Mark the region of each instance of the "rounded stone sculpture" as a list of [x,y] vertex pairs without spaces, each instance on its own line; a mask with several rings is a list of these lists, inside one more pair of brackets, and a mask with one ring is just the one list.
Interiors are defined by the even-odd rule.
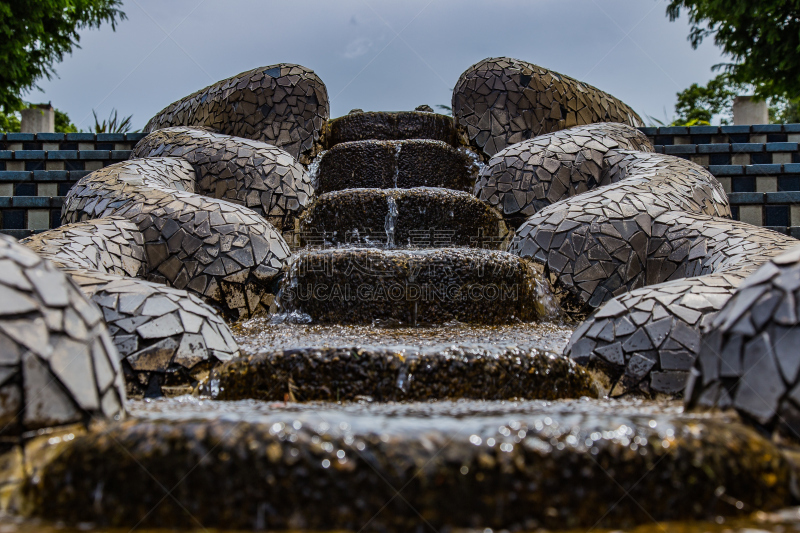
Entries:
[[261,215],[278,229],[284,231],[293,231],[295,216],[306,207],[314,193],[311,178],[304,168],[285,151],[267,143],[185,127],[173,127],[159,130],[148,135],[139,142],[132,152],[131,158],[165,157],[179,157],[191,163],[196,173],[195,192],[200,194],[246,206]]
[[185,392],[219,362],[232,359],[238,352],[238,348],[227,326],[213,309],[198,298],[184,291],[133,277],[143,275],[146,269],[142,236],[135,224],[125,218],[109,217],[64,226],[38,234],[22,241],[24,245],[61,268],[101,310],[120,357],[129,395],[160,396],[168,386],[179,392]]
[[[521,149],[522,157],[507,156],[495,166],[516,169],[502,173],[510,190],[512,178],[526,187],[539,187],[537,181],[549,182],[549,191],[554,191],[553,178],[562,173],[566,179],[552,199],[567,197],[540,209],[520,227],[508,251],[533,258],[544,264],[563,307],[579,317],[598,308],[574,333],[565,352],[579,363],[602,368],[615,384],[612,395],[634,390],[675,394],[682,390],[699,348],[699,329],[706,319],[721,308],[741,281],[766,261],[797,243],[796,239],[730,219],[727,198],[716,179],[696,164],[672,156],[617,149],[597,153],[595,165],[576,166],[571,158],[543,157]],[[588,147],[593,141],[585,128],[576,128],[547,137],[546,146],[564,147],[573,136],[575,147]],[[567,182],[574,189],[595,185],[600,187],[571,197]],[[608,125],[591,126],[601,132]],[[535,140],[520,144],[530,146]]]
[[0,343],[0,434],[10,435],[41,428],[77,423],[87,423],[93,418],[108,419],[124,416],[125,391],[117,353],[100,312],[81,292],[67,276],[50,263],[7,236],[0,236]]
[[[627,177],[611,184],[562,200],[537,212],[520,227],[508,251],[525,257],[533,257],[545,264],[565,306],[575,313],[586,313],[619,294],[647,285],[698,274],[708,246],[725,245],[725,232],[730,220],[716,220],[726,226],[715,229],[712,218],[701,216],[730,217],[730,209],[725,191],[712,175],[694,163],[673,156],[621,150],[621,160],[609,170]],[[720,239],[696,241],[686,236],[689,227]],[[750,226],[742,223],[745,234]]]
[[[661,279],[661,270],[653,280],[656,284],[619,295],[606,303],[574,332],[565,353],[581,364],[601,369],[616,383],[611,395],[622,394],[631,390],[653,393],[677,394],[684,389],[688,375],[700,351],[700,331],[726,303],[740,284],[764,262],[799,243],[796,239],[768,230],[735,221],[696,215],[683,215],[676,220],[665,224],[668,228],[662,238],[664,242],[648,260],[648,277],[651,270],[678,267],[669,277],[672,281],[657,283]],[[694,218],[694,224],[688,225],[680,221]],[[658,217],[653,223],[661,225],[663,221]]]
[[281,312],[322,323],[367,324],[440,324],[456,320],[464,323],[499,324],[534,320],[547,314],[547,292],[534,265],[506,252],[463,248],[441,248],[430,250],[382,250],[367,248],[347,248],[306,251],[295,255],[288,274],[283,280],[279,299]]
[[507,147],[493,156],[481,171],[474,189],[474,195],[503,211],[504,217],[517,227],[527,218],[546,206],[564,199],[613,182],[626,177],[625,157],[620,151],[629,150],[652,152],[654,147],[647,137],[636,128],[624,124],[608,123],[597,123],[573,128],[539,136]]
[[254,69],[220,81],[169,105],[149,121],[143,131],[150,132],[172,126],[201,126],[220,133],[261,141],[280,147],[304,164],[310,163],[317,150],[323,128],[329,116],[329,106],[326,86],[313,71],[299,65],[283,63]]
[[319,161],[316,186],[318,194],[345,189],[374,187],[381,188],[440,187],[471,192],[477,178],[479,168],[474,153],[465,149],[457,149],[442,141],[422,139],[381,141],[370,140],[341,143],[323,153]]
[[415,111],[393,112],[364,112],[360,110],[353,110],[347,115],[329,121],[327,126],[326,145],[329,148],[341,143],[366,140],[396,140],[419,139],[439,140],[458,147],[457,137],[453,119],[448,116],[427,112]]
[[69,191],[62,209],[62,221],[68,223],[119,215],[132,221],[142,234],[147,277],[152,280],[194,293],[216,306],[227,316],[234,319],[244,318],[261,312],[272,304],[274,291],[273,283],[290,254],[288,245],[274,227],[253,211],[239,205],[195,194],[196,174],[187,160],[176,158],[145,158],[118,163],[93,172],[83,178]]
[[601,122],[617,122],[635,126],[643,125],[641,119],[631,108],[612,96],[594,87],[574,79],[521,60],[502,57],[486,59],[468,68],[460,77],[453,91],[452,108],[463,143],[472,145],[490,157],[508,146],[540,135],[575,126]]
[[739,286],[735,293],[703,331],[699,349],[699,355],[686,389],[687,408],[734,408],[747,419],[782,437],[797,442],[800,438],[800,351],[800,332],[797,303],[800,299],[800,247],[796,246],[766,263]]
[[352,244],[422,248],[456,246],[499,249],[509,232],[499,213],[467,192],[438,188],[417,187],[408,189],[349,189],[323,194],[300,218],[300,245]]

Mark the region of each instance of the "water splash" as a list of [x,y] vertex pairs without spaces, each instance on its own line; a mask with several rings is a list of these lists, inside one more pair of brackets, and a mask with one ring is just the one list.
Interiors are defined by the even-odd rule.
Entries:
[[464,147],[461,147],[457,150],[468,157],[469,161],[468,166],[468,170],[476,176],[480,175],[486,165],[476,153]]
[[535,286],[536,302],[541,308],[541,316],[543,320],[554,322],[558,321],[562,316],[562,309],[549,284],[546,279],[541,279],[537,277],[534,282]]
[[394,197],[390,196],[387,198],[388,210],[385,220],[385,224],[384,226],[387,239],[385,248],[390,249],[394,248],[395,244],[394,240],[395,236],[395,229],[398,212],[398,208]]
[[311,183],[314,189],[317,189],[319,184],[319,169],[322,158],[327,152],[327,150],[324,150],[318,153],[311,163],[307,166],[307,171],[309,175]]
[[402,142],[398,142],[395,144],[394,163],[394,174],[393,178],[394,184],[394,188],[398,188],[399,174],[399,160],[400,154],[402,147]]

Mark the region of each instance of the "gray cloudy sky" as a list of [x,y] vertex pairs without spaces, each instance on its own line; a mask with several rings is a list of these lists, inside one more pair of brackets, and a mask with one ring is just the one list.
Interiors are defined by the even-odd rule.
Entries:
[[688,26],[686,18],[671,24],[665,14],[666,0],[283,0],[124,0],[124,10],[128,16],[114,33],[109,26],[82,33],[81,47],[57,66],[58,77],[40,82],[43,91],[33,91],[27,98],[31,101],[52,101],[53,105],[67,112],[79,128],[90,129],[93,108],[102,119],[115,107],[123,115],[133,114],[134,128],[141,128],[152,115],[172,102],[214,82],[252,68],[283,62],[299,63],[316,71],[328,88],[333,118],[357,107],[367,110],[409,110],[421,104],[449,104],[453,86],[463,70],[485,57],[508,56],[526,60],[588,82],[620,98],[641,114],[663,119],[673,115],[676,92],[695,82],[704,83],[713,76],[711,66],[724,60],[711,42],[694,51],[687,42]]

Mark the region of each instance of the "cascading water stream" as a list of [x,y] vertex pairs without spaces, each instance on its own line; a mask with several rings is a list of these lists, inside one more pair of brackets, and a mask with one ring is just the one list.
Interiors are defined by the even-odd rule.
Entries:
[[395,144],[394,161],[394,174],[393,178],[394,184],[394,188],[398,188],[399,172],[399,160],[400,154],[402,147],[402,142],[398,142]]
[[384,227],[387,239],[385,248],[390,249],[394,248],[395,244],[394,240],[395,236],[395,227],[398,214],[398,209],[396,201],[393,197],[389,196],[387,199],[388,209]]
[[312,186],[317,189],[319,185],[318,181],[319,177],[320,164],[324,155],[327,153],[327,150],[323,150],[315,156],[313,160],[308,166],[307,171],[311,179]]

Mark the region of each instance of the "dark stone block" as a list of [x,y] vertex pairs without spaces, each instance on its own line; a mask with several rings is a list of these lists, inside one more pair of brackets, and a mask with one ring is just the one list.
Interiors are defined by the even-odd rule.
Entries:
[[751,164],[756,165],[772,165],[772,153],[753,153],[751,156]]
[[786,227],[790,225],[789,206],[783,205],[778,206],[770,205],[766,205],[764,208],[764,226],[775,226]]
[[731,153],[715,153],[709,155],[709,168],[712,166],[729,166],[731,163]]
[[14,188],[14,192],[15,196],[36,196],[36,183],[17,183]]
[[787,176],[779,176],[777,179],[777,186],[779,192],[786,191],[800,191],[800,176],[794,175],[789,175]]
[[19,209],[10,209],[2,211],[3,229],[25,229],[26,216],[25,210]]

